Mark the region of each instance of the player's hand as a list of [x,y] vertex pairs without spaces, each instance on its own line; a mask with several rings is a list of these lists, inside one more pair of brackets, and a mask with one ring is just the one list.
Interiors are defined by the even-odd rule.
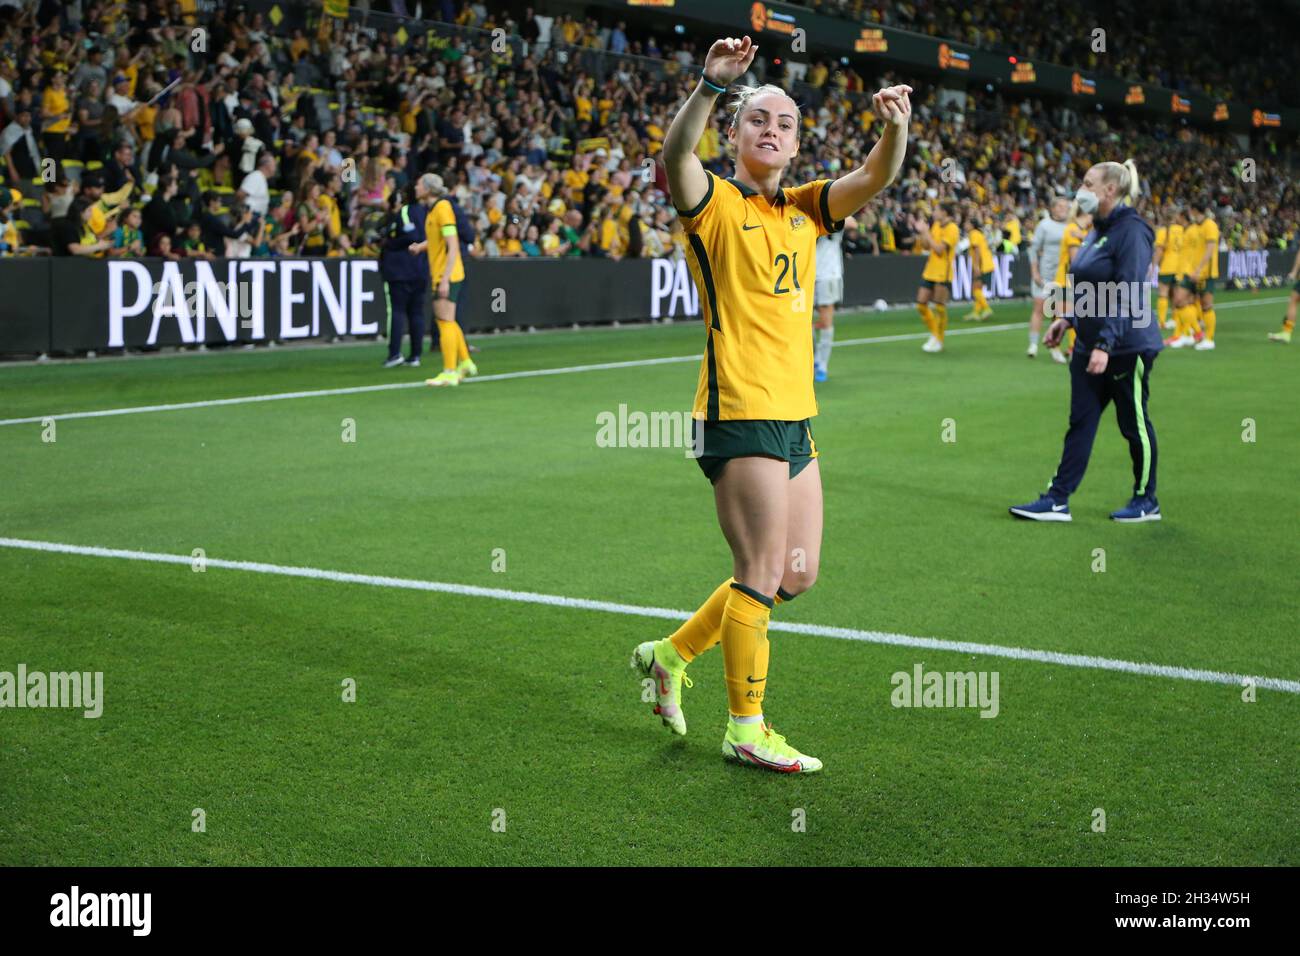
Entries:
[[705,60],[704,73],[717,83],[727,85],[736,80],[748,70],[756,54],[757,45],[753,43],[750,37],[746,36],[740,39],[730,37],[719,39],[712,44]]
[[1055,348],[1061,341],[1066,331],[1070,326],[1069,322],[1063,318],[1056,318],[1052,322],[1048,329],[1044,339],[1044,344],[1050,348]]
[[443,279],[438,285],[438,298],[445,299],[449,297],[449,292],[450,284],[448,279]]
[[910,97],[911,87],[905,84],[883,88],[871,97],[873,110],[876,116],[890,126],[905,129],[909,123],[911,114]]
[[1097,375],[1103,374],[1106,370],[1108,365],[1109,353],[1099,349],[1093,349],[1090,355],[1086,371],[1090,374]]

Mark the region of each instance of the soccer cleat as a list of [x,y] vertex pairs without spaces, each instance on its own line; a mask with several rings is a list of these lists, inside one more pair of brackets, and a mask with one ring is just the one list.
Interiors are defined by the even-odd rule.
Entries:
[[392,368],[402,366],[406,361],[399,355],[389,357],[383,364],[383,368]]
[[476,365],[471,359],[466,358],[458,364],[456,371],[462,379],[468,377],[478,375],[478,370]]
[[770,724],[759,723],[739,724],[729,719],[722,746],[724,756],[745,764],[780,773],[812,773],[822,770],[823,764],[819,759],[801,753],[787,743],[785,737],[775,732]]
[[675,670],[664,664],[662,660],[667,655],[657,650],[664,641],[648,641],[640,644],[635,649],[629,666],[655,682],[656,702],[653,712],[660,716],[664,725],[669,727],[675,733],[683,736],[686,732],[686,725],[680,702],[680,692],[683,682],[688,688],[694,685],[685,673],[685,666]]
[[1277,342],[1284,344],[1290,344],[1292,336],[1292,329],[1283,329],[1277,332],[1272,332],[1268,333],[1268,341]]
[[1111,513],[1110,518],[1118,522],[1132,523],[1162,520],[1160,508],[1156,500],[1150,497],[1138,497],[1134,496],[1125,507]]
[[1171,348],[1184,348],[1194,345],[1195,341],[1192,336],[1186,335],[1169,339],[1165,344]]
[[814,365],[814,376],[813,374],[814,382],[822,383],[828,380],[828,374],[826,369]]
[[1216,347],[1215,341],[1211,339],[1205,338],[1200,341],[1194,346],[1194,350],[1203,351],[1214,350]]
[[437,387],[454,386],[459,385],[461,378],[459,374],[453,370],[445,370],[437,376],[426,380],[426,385]]
[[1069,510],[1068,503],[1058,501],[1049,495],[1044,494],[1036,501],[1025,505],[1013,506],[1008,509],[1012,515],[1022,519],[1042,521],[1071,522],[1072,518]]
[[1069,360],[1065,353],[1059,348],[1054,348],[1049,351],[1054,362],[1058,364],[1067,364]]
[[935,353],[942,352],[943,348],[943,343],[937,337],[932,334],[927,340],[922,347],[922,351],[929,353]]
[[1038,352],[1038,342],[1031,342],[1028,347],[1027,352],[1027,358],[1035,358]]

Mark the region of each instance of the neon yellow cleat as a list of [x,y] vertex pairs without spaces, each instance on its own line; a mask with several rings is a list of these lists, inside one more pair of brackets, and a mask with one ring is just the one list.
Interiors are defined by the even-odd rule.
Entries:
[[665,640],[644,642],[635,648],[630,664],[631,668],[655,682],[655,702],[654,712],[662,718],[663,724],[679,735],[686,734],[686,725],[680,702],[680,693],[683,682],[688,688],[694,685],[684,672],[686,667],[669,641]]
[[471,359],[467,358],[459,363],[456,370],[461,379],[479,374],[476,364]]
[[1277,332],[1272,332],[1268,334],[1268,340],[1285,344],[1290,344],[1292,336],[1292,329],[1284,329]]
[[461,376],[455,371],[447,369],[434,378],[426,379],[426,385],[437,387],[452,386],[456,386],[460,384]]
[[786,743],[785,737],[775,732],[770,724],[757,723],[739,724],[729,719],[722,747],[723,755],[746,764],[781,773],[812,773],[822,770],[823,764],[819,759],[801,753]]

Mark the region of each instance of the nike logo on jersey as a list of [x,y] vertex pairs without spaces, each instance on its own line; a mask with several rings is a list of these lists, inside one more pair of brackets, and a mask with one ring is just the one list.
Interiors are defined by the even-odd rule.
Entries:
[[761,228],[761,225],[755,224],[757,225],[750,225],[746,224],[742,226],[742,230],[747,231],[753,229]]

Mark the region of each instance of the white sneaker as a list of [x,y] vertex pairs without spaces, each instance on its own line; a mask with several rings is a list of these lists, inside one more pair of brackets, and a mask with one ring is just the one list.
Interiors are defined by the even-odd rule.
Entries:
[[943,351],[943,344],[935,335],[931,335],[922,347],[922,351],[929,353],[935,353]]
[[1032,358],[1036,357],[1038,350],[1038,345],[1035,341],[1034,343],[1029,344],[1027,352],[1027,357]]
[[1211,339],[1206,338],[1195,344],[1194,349],[1200,351],[1214,350],[1216,347],[1215,341]]
[[1060,348],[1054,348],[1049,351],[1053,360],[1053,361],[1059,364],[1068,364],[1068,358]]
[[1191,336],[1185,335],[1175,339],[1169,343],[1169,348],[1183,348],[1195,345],[1194,339]]

